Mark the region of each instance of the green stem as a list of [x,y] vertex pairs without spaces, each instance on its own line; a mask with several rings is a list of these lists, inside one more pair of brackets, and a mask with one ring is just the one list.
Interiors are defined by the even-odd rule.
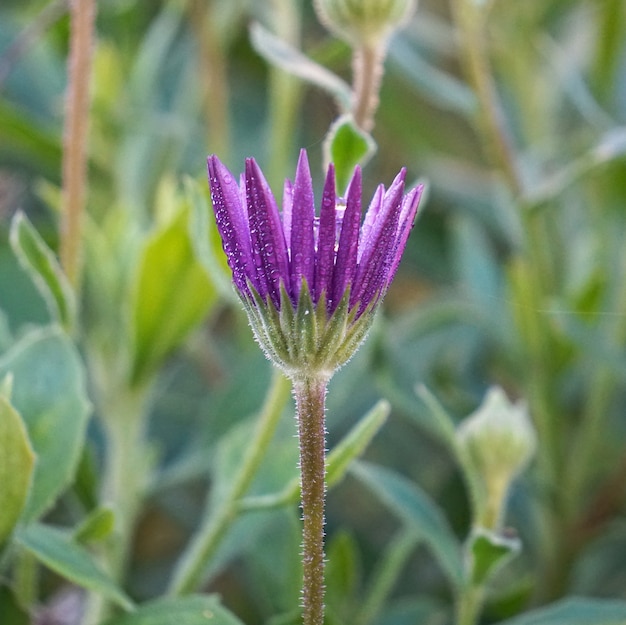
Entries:
[[300,449],[301,498],[303,514],[303,546],[302,550],[303,572],[303,588],[302,593],[303,625],[323,625],[324,619],[324,514],[325,492],[325,401],[327,378],[320,378],[312,375],[294,379],[293,383],[298,422]]
[[492,75],[487,48],[487,38],[485,25],[487,9],[483,4],[470,0],[455,0],[452,4],[456,23],[460,29],[462,52],[462,58],[466,66],[466,72],[479,101],[479,124],[484,138],[487,155],[493,166],[501,170],[505,176],[510,189],[516,194],[521,193],[523,187],[510,135],[503,110]]
[[484,598],[484,587],[470,584],[463,587],[460,591],[457,599],[456,610],[456,625],[475,625],[478,619],[482,606]]
[[372,581],[363,598],[363,602],[354,620],[354,625],[367,625],[376,621],[382,612],[385,604],[389,597],[391,592],[414,549],[421,539],[420,534],[413,529],[401,529],[386,549],[383,559],[372,577]]
[[96,12],[96,0],[70,0],[70,29],[69,78],[66,98],[62,172],[62,204],[63,208],[60,237],[60,253],[61,263],[72,285],[77,289],[80,285],[82,242],[82,216],[86,199],[87,163],[87,146],[90,100],[90,86],[94,23]]
[[280,373],[276,372],[261,412],[255,433],[244,457],[238,473],[235,477],[230,491],[217,511],[208,510],[203,522],[180,559],[170,585],[169,593],[173,595],[184,595],[195,591],[201,585],[207,563],[219,545],[221,540],[238,512],[238,502],[245,494],[255,476],[261,462],[266,453],[289,396],[289,381]]
[[[105,391],[98,398],[98,410],[103,415],[102,422],[106,443],[104,473],[102,480],[102,502],[110,504],[115,512],[115,533],[100,554],[102,565],[116,582],[122,583],[124,577],[137,517],[141,508],[150,469],[150,456],[145,439],[145,425],[149,387],[112,391]],[[89,625],[96,625],[105,619],[110,609],[109,602],[100,595],[92,594],[88,601],[84,622]]]

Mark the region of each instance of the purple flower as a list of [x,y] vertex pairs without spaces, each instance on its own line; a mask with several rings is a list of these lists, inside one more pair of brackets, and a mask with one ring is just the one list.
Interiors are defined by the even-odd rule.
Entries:
[[[315,336],[306,338],[312,349],[324,350],[323,341],[333,339],[323,332],[337,313],[343,316],[343,338],[348,339],[354,326],[369,327],[369,323],[358,323],[366,312],[373,311],[385,293],[396,271],[416,215],[422,186],[403,193],[406,172],[403,168],[388,189],[379,185],[361,225],[361,170],[356,167],[344,198],[337,197],[333,164],[329,166],[323,191],[320,212],[316,215],[312,181],[306,152],[301,150],[294,181],[285,181],[281,213],[261,170],[253,158],[246,159],[245,170],[239,183],[215,155],[208,158],[208,175],[216,221],[236,288],[245,304],[257,337],[272,359],[276,360],[275,347],[282,353],[279,364],[288,369],[303,361],[300,348],[290,343],[303,335],[288,325],[296,323],[299,309],[305,307],[304,315],[311,313],[315,327],[309,329]],[[280,344],[268,349],[267,341]],[[287,365],[284,355],[290,354]]]

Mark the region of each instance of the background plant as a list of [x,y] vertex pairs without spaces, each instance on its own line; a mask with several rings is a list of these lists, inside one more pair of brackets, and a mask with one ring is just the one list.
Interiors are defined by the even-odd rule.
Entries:
[[[212,151],[234,167],[250,154],[258,158],[275,190],[293,169],[299,147],[306,146],[319,182],[328,127],[350,109],[352,47],[323,30],[308,2],[99,2],[92,73],[87,208],[82,224],[83,269],[80,287],[59,268],[63,111],[70,27],[65,2],[4,2],[0,11],[0,201],[3,229],[0,263],[1,494],[2,582],[0,613],[10,623],[26,622],[31,611],[64,611],[87,588],[85,622],[138,623],[157,614],[170,619],[211,610],[226,622],[292,622],[298,612],[299,542],[293,410],[284,381],[271,377],[234,302],[209,217],[203,159]],[[449,2],[423,1],[413,19],[390,40],[371,138],[338,123],[326,145],[335,160],[371,155],[364,181],[388,181],[402,165],[429,183],[429,197],[395,284],[366,347],[334,380],[328,406],[330,445],[337,467],[329,500],[328,610],[330,623],[454,623],[464,603],[480,596],[466,622],[618,624],[625,616],[624,436],[626,297],[624,146],[626,8],[617,0]],[[476,524],[467,470],[456,444],[457,424],[475,409],[493,384],[526,401],[539,441],[532,465],[510,491],[504,524],[516,528],[521,542],[503,543],[501,534],[471,534]],[[201,517],[216,532],[201,586],[222,596],[162,597],[185,544]],[[482,557],[484,575],[472,575],[467,556]],[[381,396],[391,401],[389,420],[383,404],[360,420]],[[362,463],[349,463],[378,431]]]

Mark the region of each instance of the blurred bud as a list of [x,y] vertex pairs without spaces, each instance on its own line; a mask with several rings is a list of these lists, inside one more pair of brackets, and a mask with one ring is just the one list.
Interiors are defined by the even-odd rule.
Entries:
[[499,523],[508,490],[512,481],[525,469],[533,455],[536,447],[536,435],[525,404],[521,402],[514,404],[509,401],[502,389],[493,386],[488,392],[481,406],[464,421],[457,430],[457,440],[461,453],[466,459],[474,476],[480,483],[481,491],[478,502],[480,509],[476,511],[480,525],[493,528]]
[[314,4],[319,20],[331,31],[354,46],[376,46],[389,37],[393,31],[402,26],[413,14],[417,4],[416,0],[315,0]]

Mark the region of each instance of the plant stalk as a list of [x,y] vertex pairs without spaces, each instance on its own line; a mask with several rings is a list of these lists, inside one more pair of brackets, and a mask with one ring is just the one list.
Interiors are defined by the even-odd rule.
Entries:
[[90,97],[90,86],[94,24],[96,12],[96,0],[70,0],[70,45],[68,71],[68,85],[65,106],[65,121],[63,143],[62,182],[62,213],[60,233],[60,256],[62,266],[71,284],[77,289],[80,285],[82,242],[82,215],[86,200],[87,162],[87,144],[89,121]]
[[323,625],[324,619],[324,518],[325,492],[325,400],[327,379],[312,375],[294,379],[293,383],[298,423],[300,450],[301,502],[303,514],[303,545],[302,549],[303,579],[302,600],[304,625]]
[[203,522],[180,559],[170,585],[169,595],[184,595],[196,591],[202,583],[207,564],[219,545],[222,538],[238,512],[238,502],[246,493],[267,451],[289,396],[289,382],[280,372],[274,372],[273,380],[263,406],[256,429],[238,473],[235,477],[230,491],[217,511],[208,510]]
[[374,126],[374,116],[379,104],[379,95],[384,69],[384,61],[386,54],[386,43],[382,41],[374,44],[364,45],[355,49],[352,60],[353,68],[353,91],[354,95],[353,108],[353,117],[358,127],[367,132],[371,131]]

